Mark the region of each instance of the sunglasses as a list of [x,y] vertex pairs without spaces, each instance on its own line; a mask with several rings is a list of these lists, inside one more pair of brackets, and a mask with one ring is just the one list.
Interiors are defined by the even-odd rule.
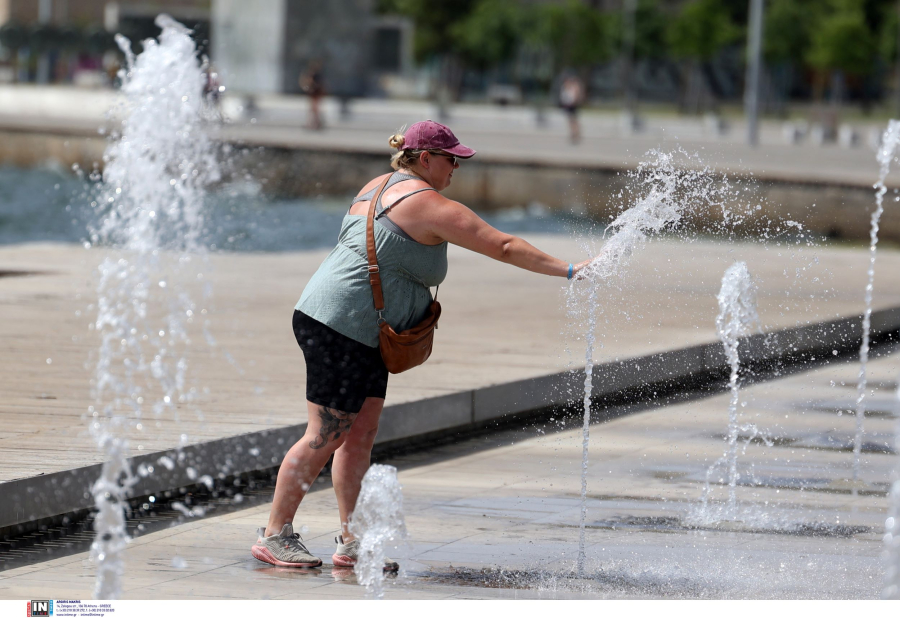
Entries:
[[450,164],[455,167],[458,162],[458,158],[456,155],[452,155],[440,152],[430,152],[429,150],[430,154],[431,154],[449,159]]

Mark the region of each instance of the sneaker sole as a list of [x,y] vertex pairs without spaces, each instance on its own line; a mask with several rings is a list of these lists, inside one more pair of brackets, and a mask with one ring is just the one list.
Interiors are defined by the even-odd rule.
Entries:
[[[356,560],[344,555],[334,554],[332,557],[333,565],[339,567],[355,567]],[[393,566],[386,566],[382,569],[386,572],[391,572],[399,570],[399,565]]]
[[315,568],[322,565],[322,561],[301,563],[299,562],[285,562],[277,559],[267,548],[255,545],[251,549],[251,553],[257,560],[277,566],[297,568]]

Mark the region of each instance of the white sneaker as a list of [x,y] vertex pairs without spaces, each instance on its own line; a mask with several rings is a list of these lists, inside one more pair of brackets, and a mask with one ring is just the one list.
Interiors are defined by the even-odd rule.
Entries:
[[[359,541],[355,539],[344,545],[342,536],[334,538],[337,544],[337,548],[332,558],[334,566],[343,567],[354,567],[358,561]],[[384,571],[395,571],[399,570],[399,564],[391,559],[385,558],[384,563]]]
[[251,549],[252,555],[259,560],[273,565],[287,567],[310,568],[318,567],[322,565],[322,560],[312,555],[301,541],[299,533],[294,533],[291,523],[286,523],[279,534],[265,537],[265,528],[258,528],[258,540]]

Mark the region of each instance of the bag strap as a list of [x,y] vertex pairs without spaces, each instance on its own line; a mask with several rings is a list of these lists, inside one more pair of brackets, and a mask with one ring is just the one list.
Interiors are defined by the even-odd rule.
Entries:
[[370,202],[367,219],[366,232],[366,242],[368,265],[369,280],[372,290],[375,309],[378,314],[378,324],[385,322],[382,313],[384,309],[384,301],[379,268],[377,260],[374,230],[374,219],[376,205],[392,175],[390,175],[381,183]]

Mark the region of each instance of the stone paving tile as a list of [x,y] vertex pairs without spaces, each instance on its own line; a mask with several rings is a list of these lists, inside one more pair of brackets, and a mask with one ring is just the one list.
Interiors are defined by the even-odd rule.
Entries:
[[[728,394],[664,407],[593,426],[588,482],[585,578],[573,576],[579,530],[581,431],[556,427],[513,429],[394,459],[404,491],[410,546],[394,555],[402,558],[410,577],[388,583],[386,598],[877,598],[882,574],[880,532],[887,506],[885,497],[755,487],[737,487],[742,522],[723,530],[687,530],[687,515],[698,509],[705,469],[722,454]],[[353,576],[337,582],[329,566],[306,574],[270,568],[249,556],[255,527],[265,520],[269,506],[264,504],[218,517],[213,516],[140,537],[126,550],[125,598],[364,598]],[[835,397],[834,376],[853,374],[850,365],[837,365],[746,388],[743,416],[764,427],[815,434],[855,420],[808,412],[784,419],[784,401]],[[750,444],[738,463],[743,474],[751,463],[760,476],[847,478],[851,471],[851,453]],[[93,569],[84,556],[64,558],[0,573],[0,596],[14,598],[49,590],[91,593]],[[297,517],[309,526],[309,547],[329,563],[336,524],[334,493],[327,488],[308,495]],[[751,532],[753,526],[803,523],[869,526],[872,532],[841,538]],[[874,454],[863,459],[862,476],[870,483],[884,480],[898,457]],[[873,383],[896,380],[900,354],[873,361],[870,370]],[[518,581],[504,584],[493,569],[499,567]],[[183,570],[171,566],[176,554],[188,563]],[[715,487],[714,499],[723,500],[728,488]]]

